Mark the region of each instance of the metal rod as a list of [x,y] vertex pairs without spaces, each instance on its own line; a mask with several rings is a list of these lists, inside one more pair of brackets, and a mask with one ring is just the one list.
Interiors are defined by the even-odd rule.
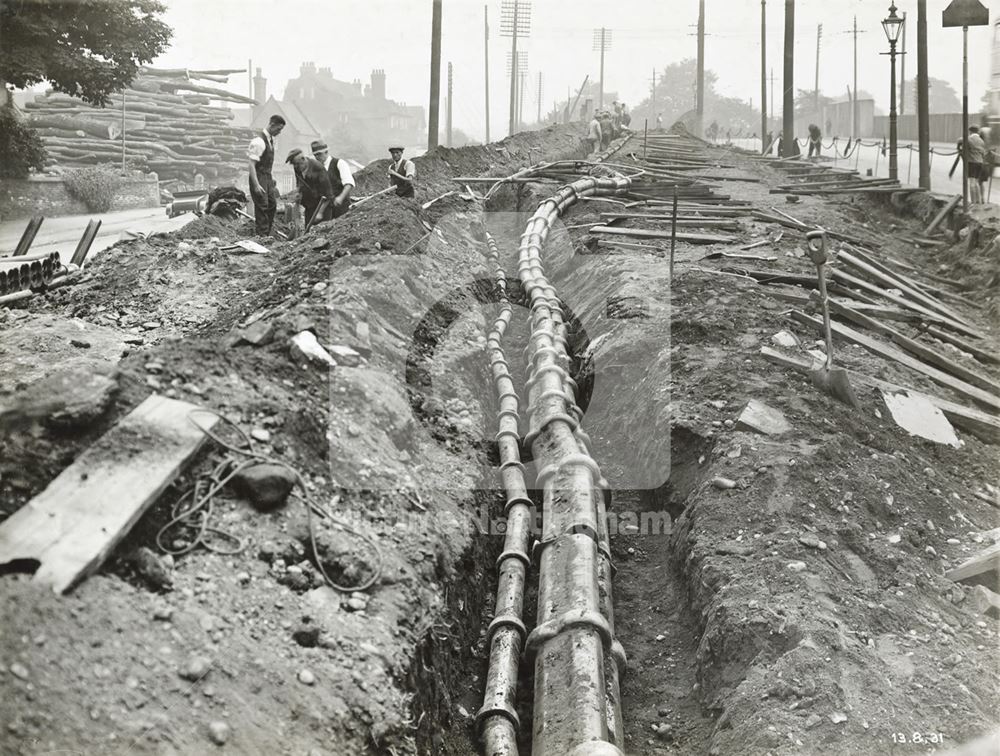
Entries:
[[678,194],[677,187],[674,186],[671,227],[671,242],[669,264],[669,273],[672,283],[674,271],[674,264],[676,241],[676,234],[678,210]]
[[488,5],[484,5],[484,86],[485,108],[485,142],[490,143],[490,105],[489,82],[489,34],[488,11]]
[[894,180],[898,179],[897,151],[897,120],[896,97],[896,40],[890,40],[890,68],[891,72],[890,83],[889,141],[889,178]]

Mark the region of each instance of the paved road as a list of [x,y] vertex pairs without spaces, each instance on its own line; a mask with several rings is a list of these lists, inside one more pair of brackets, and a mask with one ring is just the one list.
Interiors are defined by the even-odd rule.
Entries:
[[[111,213],[65,216],[45,219],[30,249],[30,253],[58,251],[65,263],[71,257],[89,221],[94,218],[101,219],[102,225],[89,254],[88,259],[122,239],[127,238],[126,231],[146,233],[176,230],[196,217],[189,213],[173,219],[167,218],[163,207],[116,211]],[[0,257],[9,254],[16,246],[29,219],[20,219],[0,223]]]
[[[949,179],[948,173],[955,159],[955,144],[931,143],[931,189],[936,192],[960,194],[962,189],[961,180],[961,164],[956,168],[955,175]],[[846,140],[841,140],[838,144],[839,155],[836,160],[837,165],[858,170],[864,178],[870,168],[873,177],[888,178],[888,156],[881,156],[881,147],[863,145],[845,161],[842,156]],[[915,142],[904,141],[899,143],[897,159],[899,179],[903,185],[917,186],[919,170],[917,147]],[[760,139],[733,139],[734,144],[749,149],[760,149]],[[823,151],[824,156],[833,157],[833,150],[828,149]],[[1000,176],[996,179],[998,195],[1000,198]],[[875,139],[864,139],[863,142],[871,142]]]

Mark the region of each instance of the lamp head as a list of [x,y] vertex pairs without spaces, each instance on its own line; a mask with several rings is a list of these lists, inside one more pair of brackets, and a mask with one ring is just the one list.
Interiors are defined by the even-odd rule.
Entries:
[[896,14],[896,7],[893,1],[890,7],[889,12],[889,16],[882,21],[882,25],[890,45],[894,45],[898,41],[902,28],[904,22],[903,18]]

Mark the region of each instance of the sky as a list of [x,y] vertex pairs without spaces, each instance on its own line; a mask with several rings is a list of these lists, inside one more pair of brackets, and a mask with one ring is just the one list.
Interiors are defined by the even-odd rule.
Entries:
[[[268,93],[279,96],[305,60],[331,68],[335,79],[368,82],[372,68],[385,69],[388,97],[407,104],[428,106],[432,0],[178,0],[167,0],[166,22],[174,28],[173,44],[153,65],[192,68],[244,68],[250,58],[268,80]],[[533,0],[529,38],[519,41],[519,50],[527,51],[529,84],[525,92],[524,115],[537,113],[538,72],[542,74],[542,113],[581,84],[585,75],[599,79],[600,57],[593,44],[593,29],[609,29],[611,44],[605,55],[605,91],[617,91],[625,103],[636,104],[648,95],[653,70],[696,55],[697,0]],[[888,46],[880,22],[888,13],[888,0],[795,0],[795,87],[809,90],[814,86],[817,24],[823,23],[819,70],[820,91],[829,96],[843,96],[853,77],[853,17],[858,18],[858,84],[875,96],[877,106],[888,112],[889,76]],[[511,39],[499,36],[500,0],[442,0],[442,126],[448,61],[454,65],[454,126],[481,140],[485,134],[484,56],[484,10],[489,18],[490,138],[506,136],[509,88],[506,66]],[[706,67],[719,75],[718,88],[723,94],[760,103],[760,0],[706,0]],[[962,67],[962,29],[941,27],[941,13],[948,0],[928,0],[928,75],[948,81],[961,96]],[[991,26],[969,29],[969,109],[975,112],[989,83]],[[780,96],[783,56],[784,1],[767,0],[767,59],[775,74],[776,106]],[[906,76],[911,80],[916,74],[916,0],[897,0],[898,13],[908,13]],[[246,74],[231,76],[229,88],[242,93],[249,91]],[[991,11],[991,22],[1000,17],[1000,0],[983,0]]]

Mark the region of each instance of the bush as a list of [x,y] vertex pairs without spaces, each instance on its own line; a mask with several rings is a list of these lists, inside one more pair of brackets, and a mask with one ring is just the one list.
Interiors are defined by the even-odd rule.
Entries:
[[64,175],[64,183],[70,195],[84,202],[91,212],[108,212],[112,207],[114,198],[121,182],[120,169],[110,164],[67,170]]
[[34,129],[30,127],[10,105],[0,107],[0,178],[27,178],[30,168],[41,170],[47,155],[41,140]]

